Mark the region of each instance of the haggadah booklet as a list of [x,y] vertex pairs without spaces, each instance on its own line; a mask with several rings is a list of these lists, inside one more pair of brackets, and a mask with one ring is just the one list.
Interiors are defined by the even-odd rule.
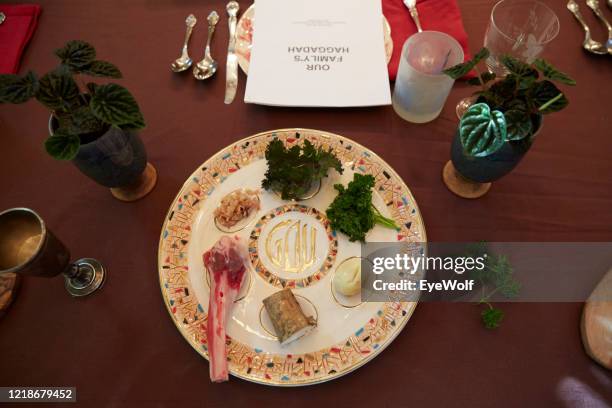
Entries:
[[382,9],[380,0],[256,0],[255,6],[252,50],[245,97],[245,102],[275,106],[336,107],[387,105],[391,104],[390,89],[385,53]]

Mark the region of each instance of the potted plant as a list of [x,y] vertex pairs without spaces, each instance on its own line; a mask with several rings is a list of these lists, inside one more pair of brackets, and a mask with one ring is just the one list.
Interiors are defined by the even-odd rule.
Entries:
[[93,46],[83,41],[69,41],[63,48],[56,50],[55,55],[62,61],[57,68],[40,77],[31,71],[24,75],[0,75],[0,103],[20,104],[34,98],[51,110],[49,125],[49,136],[45,142],[46,151],[55,159],[72,161],[82,172],[100,184],[110,188],[114,196],[125,201],[132,201],[146,195],[154,186],[157,178],[155,168],[148,163],[145,148],[137,132],[145,127],[144,118],[135,99],[126,88],[114,83],[101,84],[84,81],[84,76],[107,78],[122,78],[122,73],[112,63],[96,59],[96,52]]
[[554,82],[575,86],[575,81],[566,74],[557,70],[545,60],[537,59],[531,65],[510,56],[503,56],[499,59],[508,72],[505,77],[497,79],[494,73],[488,72],[480,73],[477,64],[489,56],[489,51],[484,47],[472,60],[446,69],[445,73],[453,78],[460,78],[475,68],[477,76],[468,82],[479,85],[481,89],[473,95],[473,103],[462,116],[451,147],[451,160],[446,165],[443,172],[444,181],[449,189],[460,196],[467,198],[476,198],[485,194],[490,187],[491,183],[509,173],[520,161],[528,151],[542,127],[543,116],[564,109],[568,104],[567,98],[557,87]]

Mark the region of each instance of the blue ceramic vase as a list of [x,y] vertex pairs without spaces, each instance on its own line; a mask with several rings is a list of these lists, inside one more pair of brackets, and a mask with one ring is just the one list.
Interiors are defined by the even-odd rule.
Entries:
[[510,172],[515,168],[529,150],[536,136],[539,132],[541,128],[542,120],[541,116],[537,116],[534,121],[536,129],[533,136],[524,140],[505,142],[501,148],[493,154],[483,157],[476,157],[465,154],[459,135],[459,128],[457,130],[451,146],[451,158],[453,165],[458,172],[468,180],[479,183],[486,183],[496,181]]
[[[145,148],[138,134],[133,131],[125,131],[111,126],[105,133],[98,137],[81,136],[81,145],[76,156],[72,161],[80,171],[101,185],[111,188],[124,187],[137,183],[147,164],[147,156]],[[49,125],[51,135],[57,125],[55,119],[51,118]]]

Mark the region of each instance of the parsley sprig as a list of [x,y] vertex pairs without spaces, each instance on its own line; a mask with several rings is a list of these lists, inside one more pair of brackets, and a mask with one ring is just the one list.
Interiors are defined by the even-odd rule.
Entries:
[[480,242],[471,248],[470,253],[474,256],[485,256],[485,267],[481,270],[476,269],[472,270],[472,277],[479,281],[482,292],[478,305],[483,305],[487,307],[481,311],[481,318],[482,322],[487,329],[495,329],[499,327],[504,317],[504,312],[500,309],[493,306],[489,301],[493,296],[498,293],[507,298],[513,298],[517,296],[520,290],[520,283],[514,278],[514,271],[508,259],[505,255],[500,255],[490,254],[487,250],[487,246],[485,242]]

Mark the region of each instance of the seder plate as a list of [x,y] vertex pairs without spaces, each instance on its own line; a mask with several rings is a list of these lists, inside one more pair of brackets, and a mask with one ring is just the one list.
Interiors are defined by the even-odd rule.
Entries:
[[[238,21],[236,35],[236,53],[239,65],[245,74],[248,74],[250,63],[253,34],[253,25],[255,14],[255,6],[251,5],[242,15]],[[393,42],[391,36],[391,28],[387,19],[383,15],[384,46],[385,46],[386,61],[387,65],[391,59],[393,51]]]
[[[394,218],[401,227],[398,231],[377,226],[366,236],[370,242],[426,241],[425,228],[417,205],[409,189],[391,167],[370,150],[344,137],[321,131],[302,129],[285,129],[261,133],[241,140],[225,148],[206,161],[188,178],[171,205],[162,227],[158,256],[159,279],[163,298],[172,319],[189,344],[207,359],[206,329],[210,279],[203,265],[202,256],[224,233],[215,224],[213,211],[225,195],[239,188],[259,189],[267,167],[264,152],[269,141],[278,138],[289,146],[308,140],[327,149],[331,147],[343,164],[344,175],[332,170],[319,186],[313,188],[312,197],[298,202],[281,200],[275,193],[262,190],[260,196],[261,209],[232,233],[241,237],[248,249],[250,263],[247,277],[231,313],[227,328],[227,344],[230,374],[265,385],[292,386],[315,384],[339,377],[365,364],[382,351],[399,333],[410,318],[416,304],[406,302],[362,303],[334,292],[331,282],[337,266],[347,259],[360,255],[360,245],[349,241],[343,234],[332,231],[324,212],[335,196],[334,183],[348,184],[355,172],[376,176],[373,203],[386,216]],[[282,348],[277,341],[261,300],[284,287],[290,287],[306,314],[316,318],[319,324],[311,333]],[[301,231],[303,245],[296,245],[296,231]],[[285,241],[290,252],[283,251]]]

